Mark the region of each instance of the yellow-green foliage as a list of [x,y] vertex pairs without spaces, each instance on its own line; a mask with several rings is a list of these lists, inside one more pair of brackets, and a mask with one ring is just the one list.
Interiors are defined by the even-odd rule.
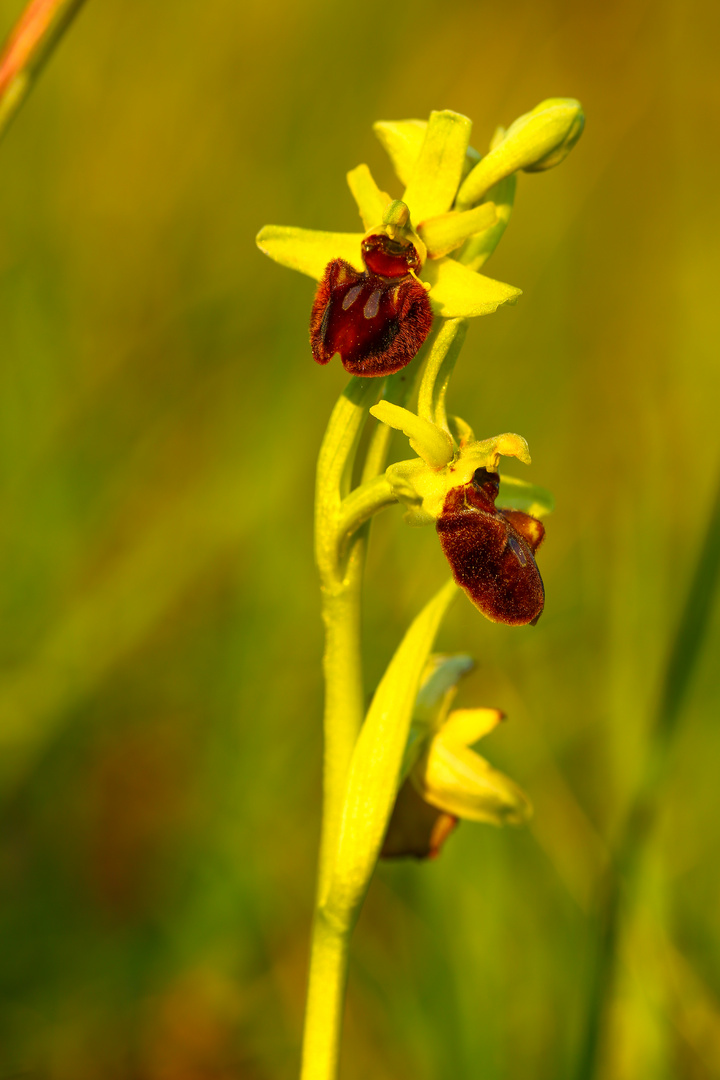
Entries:
[[[326,418],[346,379],[340,365],[313,365],[306,336],[313,283],[281,271],[255,249],[254,234],[267,221],[351,232],[359,225],[343,174],[362,160],[393,199],[401,196],[371,123],[451,108],[473,118],[475,146],[548,95],[576,95],[589,117],[584,137],[559,170],[519,176],[512,223],[487,273],[523,289],[517,305],[471,325],[447,408],[471,420],[477,438],[520,430],[533,450],[534,474],[557,498],[540,559],[548,600],[539,626],[512,630],[489,625],[460,597],[437,646],[472,653],[479,665],[461,686],[457,706],[494,705],[510,717],[481,750],[522,785],[536,808],[531,825],[514,831],[462,825],[435,864],[381,866],[356,933],[343,1079],[557,1080],[575,1058],[590,967],[590,916],[608,848],[637,778],[669,648],[713,498],[718,462],[717,185],[715,5],[587,7],[566,0],[493,6],[420,0],[388,6],[218,0],[89,0],[0,146],[0,760],[3,818],[0,833],[0,1073],[56,1080],[285,1080],[296,1075],[319,812],[321,638],[311,532],[313,468]],[[619,977],[604,1055],[606,1078],[701,1078],[720,1075],[718,610],[714,612],[680,728],[633,910],[621,933]],[[410,620],[447,575],[434,530],[406,529],[393,507],[376,523],[367,574],[368,695]],[[23,4],[0,0],[0,31],[8,30]]]

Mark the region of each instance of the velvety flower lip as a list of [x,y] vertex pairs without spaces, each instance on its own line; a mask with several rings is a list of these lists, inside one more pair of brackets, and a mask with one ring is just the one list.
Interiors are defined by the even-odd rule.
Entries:
[[360,272],[347,262],[339,258],[332,260],[325,269],[312,306],[310,324],[310,343],[314,360],[321,365],[326,364],[338,353],[344,367],[351,374],[366,377],[380,377],[397,372],[413,360],[431,330],[433,317],[426,290],[417,278],[426,250],[424,245],[408,226],[409,214],[404,202],[395,201],[385,213],[382,224],[364,238],[360,249],[366,270]]
[[480,467],[469,483],[449,490],[436,526],[443,552],[451,567],[454,579],[481,613],[491,621],[516,626],[537,623],[544,606],[544,586],[533,555],[544,538],[545,528],[538,519],[517,510],[499,510],[494,506],[499,489],[498,475]]

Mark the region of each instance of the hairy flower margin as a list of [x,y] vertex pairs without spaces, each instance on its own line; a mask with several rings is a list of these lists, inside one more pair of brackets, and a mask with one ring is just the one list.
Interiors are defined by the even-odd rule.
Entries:
[[[392,501],[405,504],[407,524],[435,524],[456,583],[487,618],[516,626],[537,621],[545,598],[533,555],[545,532],[538,519],[552,509],[552,499],[546,491],[516,478],[497,475],[501,455],[531,463],[526,440],[509,433],[478,442],[466,421],[446,413],[444,396],[470,318],[491,313],[518,298],[521,290],[478,273],[500,240],[511,215],[518,171],[539,172],[562,162],[582,134],[584,116],[578,101],[556,97],[545,101],[494,136],[484,157],[469,145],[471,121],[454,111],[432,112],[428,121],[411,120],[376,123],[375,129],[405,190],[399,200],[380,190],[364,163],[346,175],[366,232],[338,233],[268,225],[256,236],[259,249],[279,263],[321,281],[335,259],[363,274],[363,242],[382,234],[413,246],[418,257],[413,275],[424,285],[433,315],[443,320],[424,364],[416,413],[383,399],[369,409],[377,421],[405,432],[417,457],[390,465],[374,482],[365,517],[354,517],[353,528]],[[401,774],[395,774],[397,796],[381,854],[433,856],[460,817],[497,824],[519,824],[531,814],[530,803],[518,787],[469,748],[498,724],[503,716],[495,709],[449,710],[458,680],[472,663],[467,657],[430,657],[420,682]],[[348,839],[357,832],[344,826],[335,870],[339,879],[363,878],[357,868],[364,860],[369,866],[379,852],[380,837],[366,844]],[[351,774],[344,821],[354,820],[353,799],[360,807],[368,793]],[[373,742],[372,708],[353,756],[356,765],[373,755],[362,746]],[[396,672],[388,684],[392,663],[376,697],[387,696],[389,683],[406,680]],[[494,567],[490,576],[477,570],[489,558]],[[512,590],[520,579],[529,601]],[[495,557],[501,554],[508,565],[504,569]]]

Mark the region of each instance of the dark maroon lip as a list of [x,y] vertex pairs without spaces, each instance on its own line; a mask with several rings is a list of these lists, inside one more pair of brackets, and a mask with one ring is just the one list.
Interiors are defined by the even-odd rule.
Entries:
[[410,243],[402,243],[392,239],[384,234],[372,234],[363,240],[361,250],[362,258],[369,272],[390,279],[404,276],[421,268],[421,260],[414,246]]
[[311,313],[310,338],[313,357],[318,364],[325,364],[338,352],[346,370],[355,375],[375,377],[391,374],[402,369],[414,358],[429,333],[432,323],[432,310],[425,290],[410,271],[421,264],[413,244],[403,245],[383,234],[371,234],[362,243],[362,256],[367,270],[360,272],[340,258],[329,263],[319,284]]
[[477,608],[491,621],[512,625],[535,624],[542,613],[544,605],[544,586],[533,555],[544,539],[544,527],[539,520],[520,511],[497,509],[494,502],[499,489],[499,476],[485,469],[478,469],[469,483],[449,490],[436,526],[443,551],[450,564],[454,579]]

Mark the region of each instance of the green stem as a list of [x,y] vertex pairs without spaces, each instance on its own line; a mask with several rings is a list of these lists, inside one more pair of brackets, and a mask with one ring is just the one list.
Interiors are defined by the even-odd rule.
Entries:
[[322,588],[322,616],[325,629],[325,648],[323,658],[323,669],[325,684],[323,779],[323,809],[319,864],[318,894],[322,895],[332,870],[332,860],[336,849],[347,774],[355,743],[364,715],[364,694],[361,652],[361,589],[367,537],[363,534],[354,539],[342,583],[333,589]]
[[[337,852],[348,772],[355,744],[364,718],[364,697],[361,651],[361,599],[362,581],[371,515],[394,500],[383,474],[392,431],[385,424],[377,424],[369,440],[359,488],[350,491],[358,445],[368,411],[383,388],[382,380],[353,378],[334,407],[318,458],[315,513],[315,553],[320,575],[322,614],[325,630],[323,665],[325,684],[323,789],[323,808],[317,891],[303,1045],[301,1080],[334,1080],[337,1072],[342,1016],[352,918],[334,919],[322,902],[327,895]],[[412,388],[413,380],[404,370],[385,380],[386,399],[403,404]]]
[[444,429],[449,431],[445,406],[445,399],[450,379],[458,356],[464,342],[468,326],[468,319],[451,319],[444,320],[430,350],[421,380],[418,397],[418,416]]
[[64,32],[83,4],[84,0],[33,0],[26,8],[10,34],[0,56],[0,138],[23,103],[36,78]]
[[355,488],[343,501],[341,506],[340,519],[341,528],[346,535],[350,536],[368,520],[381,510],[397,502],[397,498],[389,482],[384,475],[379,475]]
[[355,456],[368,408],[376,399],[383,383],[374,380],[352,378],[333,410],[318,458],[315,515],[315,551],[320,576],[322,615],[325,631],[323,666],[325,685],[323,782],[323,807],[316,903],[304,1031],[301,1080],[333,1080],[337,1072],[350,928],[340,928],[329,920],[319,904],[329,882],[338,841],[346,779],[354,746],[364,715],[361,639],[361,590],[368,531],[367,525],[348,540],[347,523],[342,520],[343,502],[349,495]]
[[316,560],[320,574],[322,613],[325,628],[324,675],[325,679],[323,809],[319,867],[319,889],[321,893],[330,871],[342,806],[345,780],[354,745],[364,714],[364,704],[360,638],[361,628],[360,598],[366,539],[364,533],[356,534],[346,546],[341,531],[342,502],[349,491],[357,447],[369,407],[377,397],[382,384],[374,380],[353,378],[339,399],[332,413],[318,459],[315,518],[316,526]]
[[322,910],[318,910],[314,922],[301,1071],[300,1080],[335,1080],[338,1068],[344,997],[347,976],[350,930],[337,928],[326,917]]

